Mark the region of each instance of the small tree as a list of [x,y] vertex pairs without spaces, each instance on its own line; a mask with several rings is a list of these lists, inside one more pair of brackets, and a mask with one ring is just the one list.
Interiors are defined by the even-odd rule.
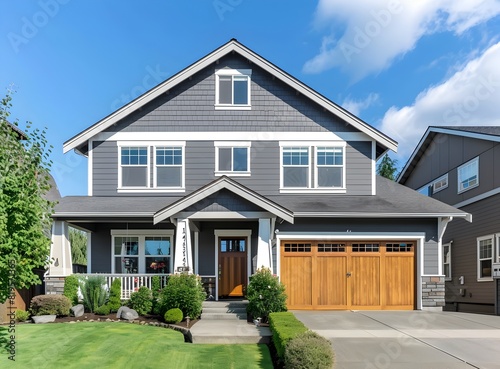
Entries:
[[54,204],[46,200],[45,196],[50,189],[50,176],[49,171],[51,164],[49,156],[53,147],[48,145],[45,130],[32,129],[29,121],[23,135],[17,127],[17,120],[12,126],[7,120],[10,114],[11,102],[11,95],[10,90],[6,97],[0,100],[0,303],[5,302],[15,288],[19,289],[42,283],[34,270],[38,268],[45,268],[49,260],[51,241],[50,237],[51,219]]
[[394,181],[396,179],[397,175],[397,160],[393,159],[392,159],[387,155],[389,154],[385,154],[385,155],[380,162],[377,168],[377,174],[381,176]]
[[72,260],[73,264],[87,265],[87,236],[85,232],[73,228],[69,228],[69,237],[71,248]]

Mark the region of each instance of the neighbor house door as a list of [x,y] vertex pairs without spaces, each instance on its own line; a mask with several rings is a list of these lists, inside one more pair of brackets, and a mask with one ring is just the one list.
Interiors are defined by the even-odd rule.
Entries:
[[248,246],[246,237],[224,237],[219,238],[218,247],[218,276],[219,280],[218,287],[218,293],[219,297],[231,296],[244,296],[247,280],[247,250]]

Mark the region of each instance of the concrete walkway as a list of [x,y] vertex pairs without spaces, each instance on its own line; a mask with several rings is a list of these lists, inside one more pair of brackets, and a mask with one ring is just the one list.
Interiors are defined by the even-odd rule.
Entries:
[[271,333],[269,327],[256,327],[253,323],[249,323],[245,320],[206,320],[200,319],[190,330],[193,343],[236,344],[245,344],[266,343],[270,343]]
[[397,368],[412,369],[422,368],[429,369],[469,369],[474,368],[489,369],[500,368],[500,317],[483,315],[448,312],[405,311],[294,311],[294,313],[306,326],[327,338],[331,341],[335,352],[335,369],[393,369]]

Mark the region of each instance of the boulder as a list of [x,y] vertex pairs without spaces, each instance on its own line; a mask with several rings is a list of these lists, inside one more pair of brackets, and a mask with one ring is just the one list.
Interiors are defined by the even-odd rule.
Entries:
[[117,313],[117,318],[119,318],[131,321],[138,318],[139,316],[137,312],[136,311],[125,306],[121,306],[123,307],[120,307]]
[[79,304],[74,306],[70,309],[75,317],[79,317],[83,316],[84,312],[84,306],[83,304]]
[[56,315],[41,315],[39,316],[33,316],[32,318],[35,324],[40,324],[45,323],[54,322],[56,318]]

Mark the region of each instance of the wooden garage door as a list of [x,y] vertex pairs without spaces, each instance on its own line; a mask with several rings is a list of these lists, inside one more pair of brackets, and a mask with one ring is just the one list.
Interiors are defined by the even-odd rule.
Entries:
[[377,242],[313,241],[281,241],[281,280],[285,284],[288,297],[287,303],[288,309],[354,309],[358,310],[383,309],[414,310],[414,301],[415,243],[404,241]]

